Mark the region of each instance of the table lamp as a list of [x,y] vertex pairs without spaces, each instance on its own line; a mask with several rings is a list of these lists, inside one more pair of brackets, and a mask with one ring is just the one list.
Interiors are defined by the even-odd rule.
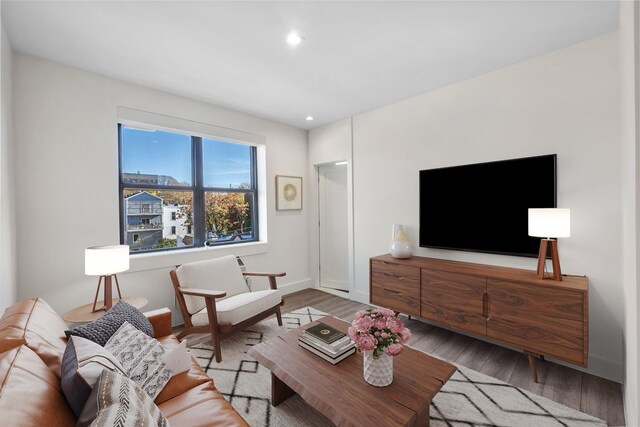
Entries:
[[[89,247],[85,249],[85,274],[91,276],[99,276],[98,286],[96,292],[93,305],[93,312],[104,310],[109,310],[112,306],[112,276],[115,280],[118,293],[118,297],[122,299],[118,281],[116,273],[122,272],[129,269],[129,245],[117,245],[115,246],[99,246]],[[101,284],[104,278],[104,306],[100,308],[96,309],[97,300]]]
[[[554,238],[565,237],[570,237],[570,209],[551,208],[533,209],[528,209],[528,235],[535,237],[542,237],[539,250],[537,272],[538,278],[543,279],[549,278],[560,281],[562,280],[557,242]],[[553,272],[551,276],[545,276],[546,257],[550,248]]]

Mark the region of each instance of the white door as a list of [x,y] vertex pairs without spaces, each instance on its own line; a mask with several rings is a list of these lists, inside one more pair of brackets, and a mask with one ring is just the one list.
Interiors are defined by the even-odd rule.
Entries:
[[347,181],[347,164],[337,165],[332,164],[318,167],[319,203],[319,238],[320,266],[319,283],[321,287],[348,291],[348,204]]

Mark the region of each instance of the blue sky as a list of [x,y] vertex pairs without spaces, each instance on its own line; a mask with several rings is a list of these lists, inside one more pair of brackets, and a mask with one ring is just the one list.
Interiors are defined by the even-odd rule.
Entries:
[[[189,135],[177,134],[161,131],[152,131],[123,127],[122,160],[123,173],[136,173],[173,176],[176,180],[191,185],[191,160],[190,139]],[[229,143],[210,139],[203,139],[204,178],[205,186],[226,188],[237,187],[241,184],[250,182],[250,147],[245,145]]]

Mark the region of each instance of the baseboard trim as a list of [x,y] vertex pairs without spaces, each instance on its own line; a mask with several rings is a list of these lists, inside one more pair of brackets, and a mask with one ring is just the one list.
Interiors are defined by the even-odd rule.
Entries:
[[347,288],[347,290],[349,286],[348,282],[344,281],[339,281],[335,280],[325,279],[322,283],[326,286],[322,286],[319,283],[318,288],[341,289]]
[[342,291],[329,288],[317,287],[314,288],[314,289],[336,296],[347,299],[351,299],[349,297],[349,292],[347,291]]
[[624,414],[625,418],[626,425],[631,426],[636,425],[640,425],[640,419],[638,419],[638,407],[636,406],[636,402],[637,396],[631,395],[627,393],[627,388],[623,385],[622,389]]
[[589,355],[589,368],[584,368],[559,361],[555,362],[560,364],[592,374],[601,377],[620,383],[623,381],[623,368],[621,363],[609,360],[592,355]]
[[357,301],[364,304],[370,304],[369,298],[369,294],[364,292],[361,292],[356,290],[352,290],[350,293],[350,299]]
[[284,296],[285,295],[290,294],[296,292],[309,288],[313,288],[313,284],[311,278],[306,279],[294,282],[283,284],[278,284],[278,288]]

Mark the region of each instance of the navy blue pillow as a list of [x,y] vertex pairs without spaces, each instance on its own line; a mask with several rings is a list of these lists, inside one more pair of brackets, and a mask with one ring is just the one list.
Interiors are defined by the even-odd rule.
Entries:
[[120,300],[117,304],[112,307],[104,316],[90,323],[82,325],[65,332],[67,339],[72,335],[81,337],[95,342],[104,347],[108,340],[111,338],[124,322],[128,322],[135,327],[151,337],[154,337],[154,331],[151,324],[144,314],[134,307],[124,301]]

